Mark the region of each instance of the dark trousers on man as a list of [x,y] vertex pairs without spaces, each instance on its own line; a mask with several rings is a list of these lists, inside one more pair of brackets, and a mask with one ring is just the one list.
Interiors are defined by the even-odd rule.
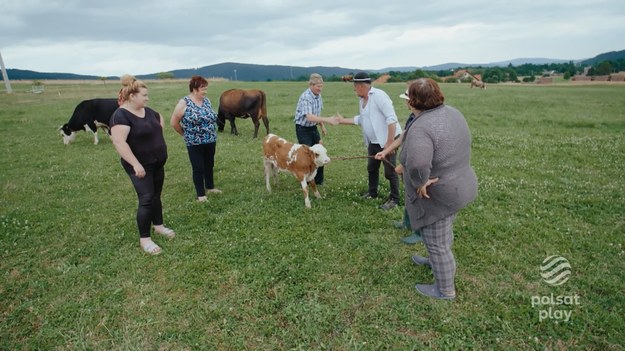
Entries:
[[368,175],[368,193],[372,196],[376,197],[378,195],[379,175],[379,170],[381,163],[384,168],[384,175],[387,180],[389,180],[390,186],[390,191],[389,200],[393,200],[399,203],[399,176],[395,171],[396,153],[387,156],[386,159],[388,162],[376,159],[372,157],[383,150],[383,147],[378,144],[369,143],[368,148],[368,155],[369,155],[367,167]]
[[[296,134],[299,145],[300,144],[311,146],[319,143],[321,139],[320,135],[318,131],[317,126],[307,127],[296,124]],[[318,167],[316,175],[314,179],[316,185],[322,185],[324,181],[324,167]]]

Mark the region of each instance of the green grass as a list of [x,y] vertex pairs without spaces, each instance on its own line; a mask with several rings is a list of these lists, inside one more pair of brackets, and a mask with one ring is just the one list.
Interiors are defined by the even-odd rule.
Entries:
[[[421,244],[409,248],[398,241],[406,233],[392,228],[391,221],[401,219],[402,208],[384,212],[375,207],[383,201],[360,201],[359,194],[366,190],[366,160],[335,161],[326,168],[326,184],[322,189],[323,199],[311,198],[313,210],[305,210],[300,187],[292,176],[283,172],[270,195],[264,187],[260,139],[252,139],[253,128],[250,120],[237,119],[240,136],[218,135],[215,184],[225,192],[196,204],[184,141],[170,128],[165,129],[169,151],[163,199],[165,222],[179,233],[175,240],[156,239],[165,253],[151,258],[140,251],[134,219],[137,198],[109,139],[103,135],[96,146],[90,134],[80,132],[74,145],[64,146],[55,128],[66,122],[78,101],[90,97],[116,97],[117,83],[47,83],[44,94],[25,93],[31,86],[14,82],[14,95],[0,95],[0,188],[0,350],[470,350],[624,350],[625,226],[625,86],[582,86],[490,85],[484,90],[471,89],[465,84],[443,84],[448,103],[464,112],[473,133],[473,165],[479,177],[479,198],[456,218],[454,250],[458,264],[456,281],[458,298],[453,303],[424,299],[413,290],[416,282],[432,282],[431,271],[411,265],[410,254],[426,252]],[[267,92],[271,132],[295,141],[292,113],[305,83],[277,82],[229,82],[209,85],[209,97],[216,107],[220,92],[232,87],[261,88]],[[331,156],[362,156],[365,152],[358,127],[330,127],[325,142]],[[357,113],[356,98],[349,83],[326,83],[323,93],[326,116],[338,111],[348,117]],[[151,106],[168,119],[178,99],[187,92],[186,82],[149,82]],[[539,307],[531,305],[532,296],[579,296],[579,305],[554,307],[572,312],[570,321],[539,320]],[[569,281],[557,288],[545,284],[540,275],[540,263],[549,255],[565,256],[573,268]],[[404,84],[381,85],[392,97],[403,125],[407,110],[398,96],[405,88]],[[381,182],[381,194],[388,192],[387,181]]]

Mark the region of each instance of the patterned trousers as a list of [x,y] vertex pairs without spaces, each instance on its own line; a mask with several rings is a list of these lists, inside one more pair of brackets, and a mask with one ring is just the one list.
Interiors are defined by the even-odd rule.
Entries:
[[454,281],[456,269],[456,263],[452,252],[453,236],[453,223],[456,217],[456,213],[425,227],[421,228],[421,233],[424,244],[428,252],[430,262],[436,285],[441,293],[448,296],[455,296],[455,288]]

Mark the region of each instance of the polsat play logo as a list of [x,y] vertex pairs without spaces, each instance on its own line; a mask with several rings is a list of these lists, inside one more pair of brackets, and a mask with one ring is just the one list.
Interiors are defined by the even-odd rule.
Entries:
[[571,267],[567,259],[561,256],[553,255],[546,258],[542,263],[540,267],[542,279],[548,284],[552,286],[558,286],[564,284],[569,278],[571,274]]

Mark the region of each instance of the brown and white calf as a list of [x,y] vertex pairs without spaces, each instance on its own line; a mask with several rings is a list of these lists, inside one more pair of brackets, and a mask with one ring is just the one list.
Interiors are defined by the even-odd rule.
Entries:
[[271,193],[270,176],[276,177],[278,171],[287,171],[293,174],[300,183],[304,194],[306,207],[311,209],[311,205],[308,194],[308,183],[317,199],[321,197],[314,180],[318,168],[329,163],[330,159],[327,155],[327,151],[323,145],[317,144],[311,147],[304,145],[291,143],[284,139],[274,134],[268,134],[263,140],[264,164],[265,177],[267,190]]

